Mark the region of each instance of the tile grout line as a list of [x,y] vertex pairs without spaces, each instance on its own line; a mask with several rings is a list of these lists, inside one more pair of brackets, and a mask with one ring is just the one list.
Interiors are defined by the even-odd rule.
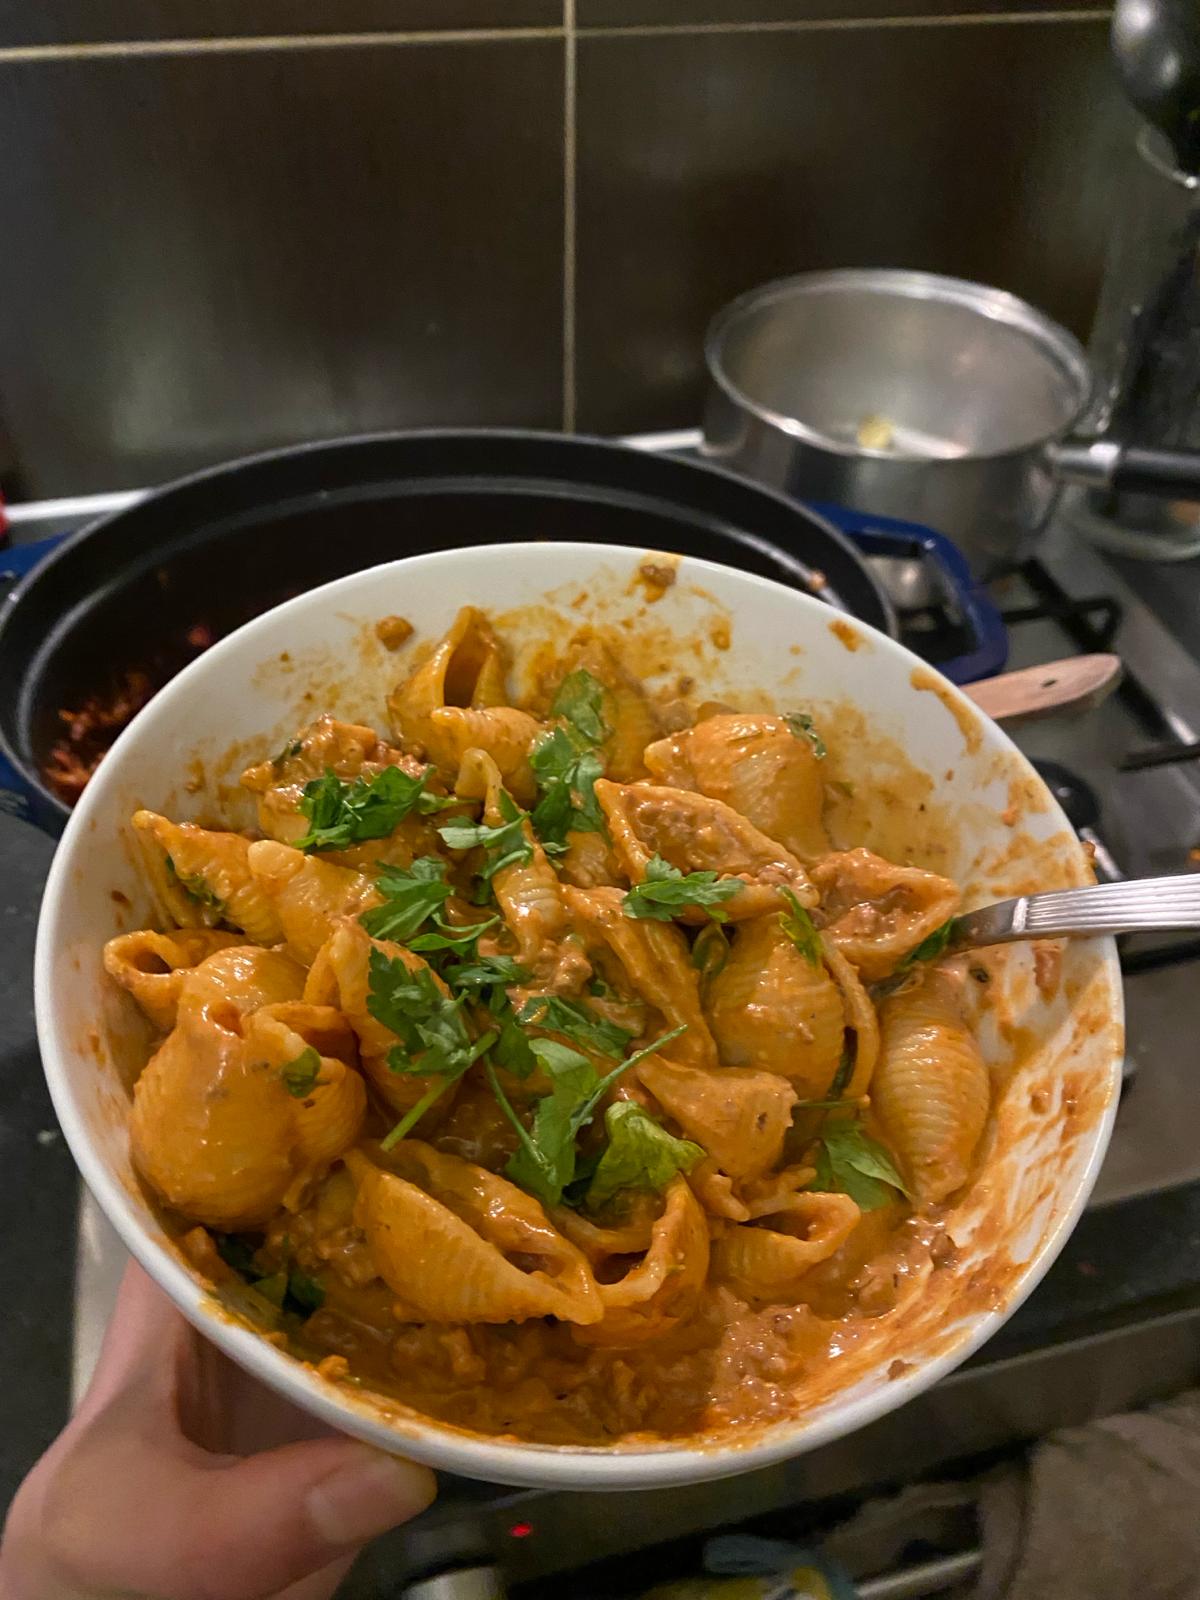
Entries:
[[192,38],[0,47],[0,65],[30,62],[190,55],[250,53],[268,51],[328,50],[368,46],[421,46],[443,44],[460,45],[484,43],[559,40],[564,35],[561,27],[478,30],[449,30],[370,32],[335,34]]
[[577,61],[576,0],[563,0],[564,70],[563,224],[562,423],[563,432],[574,433],[576,424],[576,251]]
[[1059,24],[1104,21],[1111,16],[1111,7],[1002,12],[745,22],[737,23],[620,25],[578,27],[573,18],[573,0],[564,0],[564,15],[572,11],[571,39],[566,41],[566,27],[463,30],[198,38],[0,47],[0,65],[75,60],[337,49],[375,45],[394,46],[458,45],[564,39],[573,61],[578,39],[760,34],[1001,25],[1032,23]]

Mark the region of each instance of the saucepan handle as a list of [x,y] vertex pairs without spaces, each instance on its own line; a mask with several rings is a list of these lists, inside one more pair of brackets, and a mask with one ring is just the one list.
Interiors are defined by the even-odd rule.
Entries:
[[1067,481],[1105,490],[1148,494],[1165,498],[1200,499],[1200,452],[1159,450],[1123,444],[1109,439],[1069,440],[1049,446],[1050,460],[1059,477]]

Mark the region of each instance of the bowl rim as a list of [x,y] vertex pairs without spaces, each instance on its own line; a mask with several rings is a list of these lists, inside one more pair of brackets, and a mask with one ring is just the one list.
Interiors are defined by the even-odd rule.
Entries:
[[[1094,393],[1095,375],[1082,345],[1068,330],[1034,305],[1011,292],[972,280],[907,268],[838,268],[779,277],[742,293],[716,313],[706,329],[703,346],[706,368],[710,380],[730,404],[766,425],[819,451],[847,459],[861,459],[887,463],[896,469],[947,469],[957,465],[1005,460],[1043,449],[1072,431],[1086,411]],[[949,457],[906,455],[838,439],[801,418],[779,411],[754,397],[730,376],[725,359],[727,340],[745,316],[782,302],[839,292],[864,293],[888,298],[939,300],[1003,325],[1022,335],[1075,391],[1075,407],[1057,428],[995,451],[968,451]]]
[[[647,555],[641,547],[569,542],[548,545],[531,541],[426,553],[364,569],[295,597],[244,624],[181,670],[123,730],[73,812],[51,864],[38,920],[34,965],[35,1016],[44,1075],[65,1139],[89,1189],[130,1253],[195,1328],[259,1380],[319,1420],[375,1446],[459,1475],[518,1486],[616,1491],[682,1486],[762,1468],[808,1452],[863,1427],[929,1388],[973,1354],[1033,1291],[1054,1261],[1088,1200],[1107,1148],[1119,1097],[1121,1052],[1109,1063],[1110,1091],[1104,1111],[1088,1132],[1090,1148],[1070,1202],[1059,1210],[1003,1307],[978,1315],[948,1347],[898,1379],[845,1402],[832,1396],[815,1422],[792,1417],[745,1438],[621,1446],[563,1446],[489,1438],[414,1412],[389,1421],[228,1315],[175,1253],[152,1239],[141,1218],[149,1211],[112,1172],[92,1143],[82,1111],[77,1110],[67,1060],[78,1052],[60,1038],[53,968],[67,886],[94,811],[120,779],[123,754],[155,735],[182,689],[221,671],[223,660],[259,633],[265,635],[295,613],[321,605],[335,613],[340,593],[414,565],[463,569],[463,594],[479,582],[480,561],[537,562],[545,589],[555,584],[547,563],[556,554],[597,563]],[[957,688],[900,643],[855,618],[876,649],[935,676],[940,691],[984,724],[985,739],[998,740],[1032,775],[1047,813],[1067,831],[1070,826],[1053,796],[1011,740]],[[826,604],[765,578],[694,557],[680,557],[680,567],[780,593],[815,620],[829,621]],[[1122,993],[1114,940],[1095,941],[1120,1012]]]

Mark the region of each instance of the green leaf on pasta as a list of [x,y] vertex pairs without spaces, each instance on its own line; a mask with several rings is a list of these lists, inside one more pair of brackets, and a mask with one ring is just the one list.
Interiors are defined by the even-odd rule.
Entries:
[[705,1156],[703,1148],[693,1142],[674,1137],[635,1101],[620,1101],[609,1106],[604,1117],[608,1141],[587,1190],[586,1203],[592,1210],[601,1208],[623,1189],[662,1191],[677,1173],[687,1171]]
[[846,1193],[866,1212],[895,1201],[897,1192],[907,1194],[905,1184],[887,1149],[867,1134],[859,1122],[833,1122],[826,1125],[819,1144],[815,1163],[816,1171],[811,1187],[819,1191]]

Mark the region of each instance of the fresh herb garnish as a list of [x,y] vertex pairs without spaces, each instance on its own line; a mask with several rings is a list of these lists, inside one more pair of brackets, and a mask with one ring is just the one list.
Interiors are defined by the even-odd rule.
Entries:
[[377,889],[385,898],[383,904],[367,910],[358,918],[361,924],[372,937],[406,944],[427,919],[446,902],[453,890],[445,880],[446,864],[434,856],[414,859],[409,869],[391,867],[382,872],[377,881]]
[[165,861],[168,874],[180,886],[188,898],[202,905],[221,912],[225,908],[221,899],[212,892],[203,876],[199,874],[180,874],[170,854],[166,854]]
[[569,832],[604,832],[604,818],[594,788],[596,780],[603,775],[604,764],[591,748],[580,749],[567,730],[558,728],[540,737],[528,758],[540,791],[540,797],[531,815],[531,823],[543,845],[553,853],[562,853]]
[[936,928],[898,963],[895,969],[896,973],[906,972],[918,963],[936,961],[944,954],[954,934],[957,919],[952,917]]
[[686,1023],[661,1036],[650,1045],[626,1059],[601,1079],[586,1056],[551,1039],[533,1039],[528,1046],[552,1082],[551,1092],[537,1101],[530,1129],[520,1120],[500,1085],[490,1060],[486,1064],[489,1080],[500,1107],[518,1134],[519,1148],[506,1167],[506,1174],[548,1206],[559,1204],[565,1187],[575,1179],[578,1134],[590,1121],[599,1102],[618,1077],[686,1031]]
[[715,923],[710,922],[698,934],[691,947],[691,962],[703,979],[715,978],[724,968],[730,955],[730,944],[727,936],[721,927]]
[[381,1141],[387,1150],[404,1137],[438,1098],[497,1040],[496,1030],[490,1030],[479,1041],[472,1041],[462,1014],[465,995],[454,998],[443,994],[432,971],[424,966],[410,972],[403,962],[373,947],[369,959],[368,1012],[397,1036],[399,1042],[388,1051],[387,1064],[392,1072],[440,1078]]
[[857,1054],[857,1033],[848,1028],[845,1032],[843,1050],[828,1092],[830,1099],[835,1100],[843,1094],[851,1079]]
[[321,1284],[310,1275],[297,1268],[289,1270],[287,1292],[289,1297],[307,1311],[319,1310],[325,1301],[325,1291]]
[[820,937],[810,914],[791,889],[781,888],[781,893],[790,908],[788,912],[780,912],[780,924],[792,943],[813,968],[820,968],[822,961],[822,951]]
[[475,961],[446,967],[443,974],[446,982],[454,991],[479,991],[528,981],[532,974],[509,955],[479,956]]
[[487,863],[479,876],[484,883],[489,883],[497,873],[507,867],[532,860],[533,847],[524,830],[525,816],[505,790],[499,790],[498,805],[504,821],[497,825],[457,823],[447,824],[437,830],[448,849],[461,850],[481,847],[487,850]]
[[435,912],[433,919],[437,930],[420,934],[406,941],[410,950],[421,953],[432,953],[443,952],[461,957],[473,954],[481,936],[499,924],[500,918],[495,915],[463,927],[455,927],[445,922]]
[[272,767],[278,772],[288,761],[301,753],[303,746],[302,739],[296,738],[281,749],[271,760]]
[[609,737],[610,730],[603,719],[604,686],[587,669],[577,669],[566,676],[560,685],[550,709],[550,716],[562,719],[569,724],[585,745],[594,746],[601,744]]
[[325,1291],[318,1281],[298,1267],[286,1265],[265,1274],[255,1264],[256,1247],[243,1235],[213,1233],[212,1238],[220,1258],[259,1294],[279,1310],[305,1318],[324,1303]]
[[820,1141],[815,1161],[816,1171],[811,1187],[816,1190],[847,1193],[865,1211],[874,1210],[895,1200],[895,1190],[907,1194],[906,1187],[887,1149],[869,1136],[858,1122],[834,1123],[827,1124]]
[[785,714],[784,719],[792,735],[798,739],[807,740],[811,746],[816,759],[821,760],[827,756],[827,749],[823,740],[816,728],[812,717],[808,713],[797,712]]
[[691,906],[703,907],[714,921],[723,922],[727,915],[720,909],[721,903],[740,893],[745,886],[741,880],[734,878],[719,878],[715,871],[696,871],[685,874],[658,855],[654,855],[647,864],[645,879],[627,892],[622,901],[623,914],[631,918],[670,921],[682,910]]
[[594,791],[595,781],[603,775],[604,765],[595,750],[611,733],[603,719],[604,686],[583,668],[565,677],[551,706],[550,716],[560,719],[561,725],[540,737],[528,758],[541,794],[530,820],[543,846],[552,856],[565,851],[568,832],[604,832],[604,816]]
[[604,1114],[608,1143],[597,1165],[586,1193],[586,1204],[593,1209],[601,1208],[619,1191],[629,1189],[662,1191],[678,1172],[688,1170],[706,1155],[702,1147],[690,1141],[674,1137],[635,1101],[620,1101],[609,1106]]
[[517,1022],[527,1026],[535,1026],[550,1032],[560,1033],[582,1047],[619,1059],[623,1054],[633,1036],[629,1031],[598,1015],[582,1004],[554,995],[541,995],[528,998],[517,1013]]
[[332,770],[306,784],[298,808],[310,822],[310,831],[295,841],[295,847],[305,852],[343,849],[352,844],[387,837],[410,813],[429,814],[461,803],[454,798],[441,798],[428,793],[425,786],[434,772],[431,766],[415,778],[396,766],[388,766],[369,779],[356,778],[352,784],[341,781]]
[[303,1099],[318,1085],[321,1061],[318,1051],[309,1045],[295,1059],[280,1069],[280,1076],[287,1093],[297,1099]]
[[503,990],[493,990],[488,1003],[499,1035],[492,1049],[490,1060],[520,1080],[525,1080],[537,1070],[538,1060],[532,1050],[529,1038],[517,1021],[515,1013]]

